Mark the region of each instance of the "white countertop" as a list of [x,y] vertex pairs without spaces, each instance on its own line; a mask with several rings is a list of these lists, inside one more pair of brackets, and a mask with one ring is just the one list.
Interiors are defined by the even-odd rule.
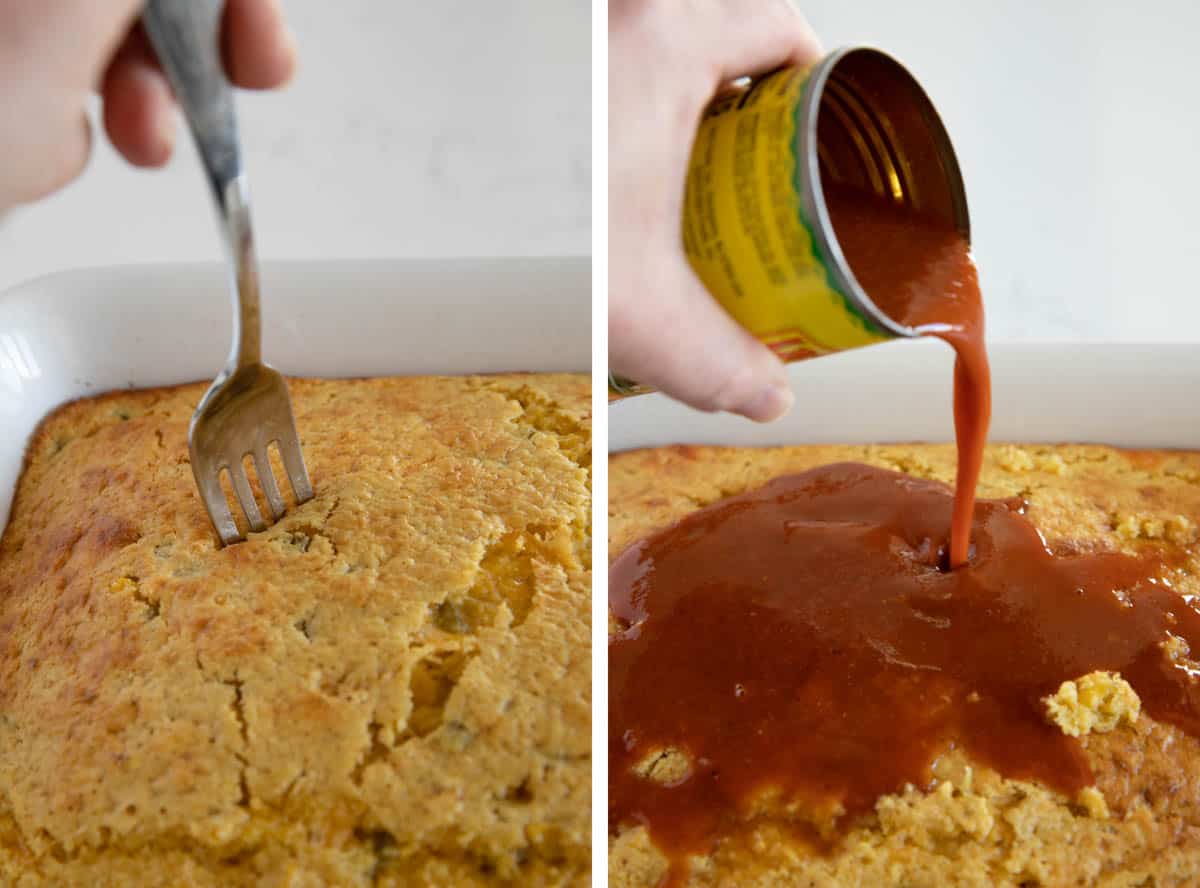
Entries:
[[[307,0],[288,0],[287,7],[301,53],[298,76],[284,93],[241,94],[239,109],[253,192],[259,249],[263,259],[483,255],[586,255],[591,251],[590,2],[581,0],[492,3],[452,0],[429,4]],[[181,128],[178,153],[165,170],[149,172],[130,169],[101,138],[83,178],[44,203],[14,211],[0,222],[0,289],[58,269],[152,261],[219,259],[220,253],[212,213],[189,138]]]

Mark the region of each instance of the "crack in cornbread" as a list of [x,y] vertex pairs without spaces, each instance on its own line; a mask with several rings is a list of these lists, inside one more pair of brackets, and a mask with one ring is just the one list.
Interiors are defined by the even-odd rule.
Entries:
[[201,385],[108,395],[67,405],[44,422],[33,441],[0,550],[0,884],[75,886],[301,886],[584,885],[589,879],[590,733],[590,387],[587,375],[544,375],[291,382],[289,386],[316,497],[244,543],[219,550],[192,481],[185,436]]
[[[1120,720],[1109,733],[1087,734],[1080,741],[1096,778],[1096,787],[1070,799],[1032,781],[1005,779],[952,749],[935,763],[932,792],[911,788],[879,798],[873,810],[853,823],[829,855],[797,841],[793,824],[805,814],[757,809],[739,834],[719,843],[711,855],[692,858],[689,885],[789,886],[1200,885],[1200,742],[1145,716],[1135,720]],[[1177,548],[1195,543],[1194,518],[1200,510],[1200,454],[1120,451],[1102,447],[990,447],[980,488],[982,498],[1024,496],[1030,503],[1028,515],[1056,548],[1085,552],[1111,550],[1136,552],[1145,539]],[[610,554],[614,557],[635,541],[721,499],[760,487],[771,479],[842,461],[862,462],[950,483],[954,478],[954,448],[925,445],[748,449],[683,447],[621,453],[610,460]],[[655,885],[667,871],[667,860],[653,847],[644,828],[634,826],[609,838],[612,886]],[[1196,555],[1183,551],[1184,574],[1175,585],[1184,594],[1198,594]],[[646,762],[655,779],[662,762]],[[814,825],[830,812],[811,812]],[[657,756],[669,762],[670,749]]]

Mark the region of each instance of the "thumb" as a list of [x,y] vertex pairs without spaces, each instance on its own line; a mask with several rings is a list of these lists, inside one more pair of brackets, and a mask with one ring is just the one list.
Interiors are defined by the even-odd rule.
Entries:
[[633,301],[619,295],[617,307],[610,314],[610,365],[614,372],[653,387],[693,407],[706,411],[730,411],[760,422],[774,420],[787,413],[795,401],[782,363],[770,350],[734,321],[707,291],[689,268],[683,286],[663,287],[652,300]]

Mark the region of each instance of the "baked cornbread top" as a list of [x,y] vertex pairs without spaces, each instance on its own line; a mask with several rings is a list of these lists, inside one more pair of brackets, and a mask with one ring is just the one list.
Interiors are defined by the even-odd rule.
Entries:
[[[945,750],[933,764],[931,793],[913,789],[876,798],[870,809],[830,828],[844,813],[789,795],[778,797],[764,784],[740,812],[746,821],[737,834],[691,861],[685,880],[692,884],[786,885],[877,885],[1108,884],[1097,880],[1154,876],[1162,884],[1194,884],[1196,849],[1183,842],[1194,829],[1196,799],[1189,781],[1197,746],[1193,738],[1139,715],[1137,698],[1119,676],[1099,672],[1048,688],[1042,730],[1077,736],[1097,783],[1069,799],[1032,780],[1005,780],[956,749]],[[1183,568],[1178,591],[1194,594],[1193,516],[1200,504],[1194,454],[1124,454],[1102,448],[992,448],[981,494],[991,497],[1022,496],[1035,523],[1046,529],[1062,517],[1063,532],[1046,532],[1056,550],[1138,549],[1135,537],[1156,537]],[[827,463],[852,460],[949,480],[955,468],[951,449],[916,447],[766,449],[672,448],[618,455],[610,465],[613,550],[712,502]],[[655,884],[667,865],[642,829],[622,820],[614,837],[611,856],[615,884]],[[651,800],[661,795],[653,785],[676,786],[682,770],[699,767],[676,749],[661,749],[652,760],[633,765]],[[721,674],[721,664],[745,643],[744,633],[730,633],[730,654],[701,631],[696,644],[714,644],[704,673]],[[688,528],[699,534],[702,525],[685,522],[655,552],[687,559]],[[718,768],[723,783],[737,780],[737,764],[698,746],[704,768]],[[657,559],[637,599],[650,615],[664,562]],[[875,478],[877,474],[823,470],[796,478],[837,485],[841,476]],[[914,705],[927,682],[915,682],[911,698],[878,701],[885,709],[900,713]],[[795,837],[814,829],[836,840],[827,855]],[[717,574],[698,564],[694,569],[710,579],[698,595],[719,596]],[[1041,651],[1029,648],[1014,653],[1014,668],[1024,670]],[[745,577],[746,608],[755,612],[757,574]],[[660,685],[674,689],[672,666],[654,666]],[[637,639],[657,638],[665,629],[638,622]],[[757,686],[747,683],[741,708],[752,710]],[[798,756],[810,756],[813,737],[797,737]],[[873,693],[870,678],[854,682],[859,697]],[[640,743],[658,734],[627,724]],[[1188,651],[1156,651],[1166,665]],[[725,516],[741,515],[739,499],[728,501]],[[837,731],[831,727],[829,755],[837,757]],[[807,533],[801,508],[792,532]],[[810,695],[812,684],[797,683],[796,695]],[[1171,772],[1176,777],[1166,799],[1161,794]],[[1104,519],[1089,523],[1092,508],[1102,509]],[[766,490],[792,492],[782,480]],[[844,700],[854,712],[865,703]],[[763,580],[774,567],[762,562]],[[645,659],[658,663],[662,651]],[[854,756],[852,740],[843,754]]]
[[586,884],[589,840],[589,379],[575,374],[291,382],[294,411],[317,495],[265,532],[220,550],[195,491],[187,458],[186,429],[202,386],[115,394],[66,406],[46,421],[35,438],[0,548],[0,883],[24,877],[22,884],[433,885],[512,881],[527,884]]
[[[1200,452],[1180,451],[1124,450],[1098,445],[1029,445],[995,444],[987,447],[977,495],[983,498],[1025,497],[1029,504],[1027,515],[1051,541],[1072,543],[1082,550],[1136,551],[1138,541],[1161,540],[1174,545],[1196,542],[1200,505]],[[774,478],[837,462],[859,462],[950,484],[955,479],[956,453],[953,444],[885,445],[870,444],[756,448],[681,446],[635,450],[613,455],[609,462],[609,555],[614,558],[635,541],[682,518],[698,508],[763,485]]]

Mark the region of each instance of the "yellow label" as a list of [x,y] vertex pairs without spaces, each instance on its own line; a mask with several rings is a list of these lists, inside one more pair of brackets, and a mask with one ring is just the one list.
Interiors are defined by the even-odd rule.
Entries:
[[683,238],[688,260],[711,293],[737,321],[786,360],[795,360],[884,341],[890,337],[861,315],[834,286],[812,236],[800,196],[804,183],[798,158],[797,111],[809,70],[792,68],[764,77],[742,92],[723,97],[710,106],[698,130],[689,166],[684,207]]

